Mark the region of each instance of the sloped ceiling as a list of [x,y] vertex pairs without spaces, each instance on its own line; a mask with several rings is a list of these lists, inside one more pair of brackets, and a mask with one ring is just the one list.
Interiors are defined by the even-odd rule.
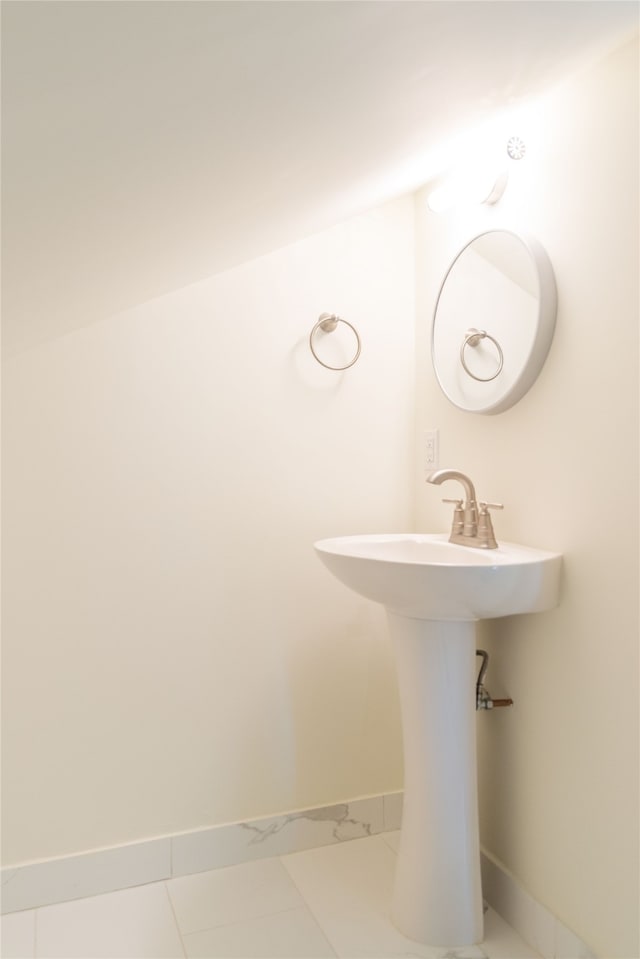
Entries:
[[539,92],[628,39],[638,24],[638,5],[633,2],[541,2],[537,0],[377,2],[282,2],[159,0],[76,2],[4,0],[2,7],[3,83],[3,348],[5,356],[227,268],[316,231],[386,199],[415,188],[438,173],[438,145],[467,127]]

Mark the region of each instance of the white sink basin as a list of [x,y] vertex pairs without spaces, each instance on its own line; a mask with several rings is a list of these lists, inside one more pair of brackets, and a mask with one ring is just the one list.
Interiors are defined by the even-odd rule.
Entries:
[[447,534],[375,534],[340,537],[318,541],[314,545],[321,560],[341,582],[356,592],[385,606],[390,611],[413,618],[452,621],[468,621],[549,610],[558,604],[561,556],[554,553],[503,542],[497,549],[482,549],[449,543]]
[[344,585],[387,608],[390,631],[395,650],[403,729],[404,771],[404,797],[402,831],[397,862],[392,915],[397,926],[408,938],[435,946],[469,946],[483,940],[483,920],[477,800],[475,686],[477,672],[475,622],[480,619],[544,611],[558,605],[561,555],[502,542],[496,550],[450,544],[446,534],[382,534],[351,536],[322,540],[313,544],[322,562]]

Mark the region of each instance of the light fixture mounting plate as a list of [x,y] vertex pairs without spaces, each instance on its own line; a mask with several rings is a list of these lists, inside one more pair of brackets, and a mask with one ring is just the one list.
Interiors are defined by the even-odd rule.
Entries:
[[526,145],[520,137],[516,136],[511,136],[507,142],[507,152],[510,158],[514,160],[519,160],[523,158],[526,152]]

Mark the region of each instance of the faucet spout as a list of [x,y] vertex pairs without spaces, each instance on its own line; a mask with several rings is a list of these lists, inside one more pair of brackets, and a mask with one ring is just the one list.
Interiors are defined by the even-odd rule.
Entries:
[[450,538],[450,542],[487,549],[497,548],[497,542],[495,537],[489,512],[490,508],[502,508],[502,504],[489,503],[485,502],[477,503],[474,485],[467,475],[455,469],[440,469],[430,473],[426,478],[427,482],[438,485],[448,480],[457,480],[463,487],[465,496],[464,509],[462,505],[462,499],[448,500],[443,502],[455,502],[455,508]]
[[475,507],[476,501],[476,495],[474,486],[470,478],[458,470],[452,469],[440,469],[432,472],[426,477],[426,481],[438,485],[447,480],[451,479],[459,481],[462,485],[465,491],[466,502],[465,508]]

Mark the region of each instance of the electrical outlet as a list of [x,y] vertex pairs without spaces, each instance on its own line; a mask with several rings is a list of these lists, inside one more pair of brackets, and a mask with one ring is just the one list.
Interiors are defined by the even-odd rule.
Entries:
[[424,431],[424,461],[425,471],[429,472],[438,468],[439,464],[439,430],[435,428]]

